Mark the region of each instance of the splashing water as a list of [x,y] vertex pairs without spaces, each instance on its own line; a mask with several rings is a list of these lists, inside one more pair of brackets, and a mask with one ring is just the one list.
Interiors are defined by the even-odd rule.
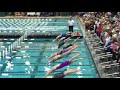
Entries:
[[78,76],[78,78],[82,78],[84,76]]
[[14,66],[14,64],[11,64],[10,61],[6,61],[7,65],[6,67],[6,71],[11,70],[13,70],[12,66]]
[[81,61],[80,63],[79,61],[79,65],[82,65]]
[[50,69],[51,68],[45,67],[44,66],[45,71],[49,71]]
[[30,62],[28,61],[25,62],[26,65],[30,65]]

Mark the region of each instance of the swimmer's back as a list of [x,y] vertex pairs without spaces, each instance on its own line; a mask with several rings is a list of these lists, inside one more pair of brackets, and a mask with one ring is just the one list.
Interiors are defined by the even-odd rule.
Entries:
[[58,48],[59,48],[63,45],[64,45],[65,42],[63,41],[59,43]]
[[53,77],[54,78],[64,78],[65,77],[64,73],[66,70],[66,68],[63,72],[55,74]]
[[73,44],[71,44],[65,47],[62,48],[65,49],[71,46],[73,46]]
[[60,69],[70,64],[71,63],[68,59],[68,61],[63,62],[55,69]]

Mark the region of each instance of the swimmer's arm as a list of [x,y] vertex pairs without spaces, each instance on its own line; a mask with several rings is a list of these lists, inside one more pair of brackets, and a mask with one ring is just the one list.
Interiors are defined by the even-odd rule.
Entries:
[[65,37],[62,37],[58,42],[62,41]]
[[53,42],[57,41],[58,38],[56,37],[57,38],[53,40]]
[[70,53],[81,53],[78,51],[73,51]]
[[71,61],[74,62],[79,60],[82,60],[84,58],[78,58]]
[[48,66],[48,64],[52,62],[52,60],[48,62],[47,62],[46,66]]
[[79,37],[73,41],[72,44],[74,44],[79,38]]
[[61,34],[55,38],[58,39],[60,37],[61,37],[62,34]]
[[53,78],[53,76],[46,76],[48,77],[43,77],[46,78]]
[[67,42],[72,39],[68,38],[63,41],[65,42]]
[[52,58],[53,54],[50,56],[46,58],[48,59]]
[[57,40],[61,35],[60,33],[60,35],[56,37],[57,38],[53,40],[53,42],[57,41]]
[[61,42],[57,41],[55,42],[58,44]]

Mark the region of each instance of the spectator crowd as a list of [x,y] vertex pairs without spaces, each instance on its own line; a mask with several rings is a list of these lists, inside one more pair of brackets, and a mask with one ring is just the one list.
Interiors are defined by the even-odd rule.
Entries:
[[77,14],[81,16],[85,24],[86,30],[87,31],[91,31],[95,33],[96,33],[99,38],[102,43],[103,41],[104,47],[108,48],[106,50],[106,52],[110,52],[112,54],[112,58],[113,60],[117,60],[118,64],[120,61],[119,62],[120,58],[120,12],[78,12]]

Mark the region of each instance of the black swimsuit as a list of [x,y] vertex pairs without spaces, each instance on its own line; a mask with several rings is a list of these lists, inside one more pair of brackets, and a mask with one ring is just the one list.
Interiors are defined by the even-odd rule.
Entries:
[[60,73],[54,75],[53,78],[64,78],[65,77],[64,72],[68,69],[63,69],[65,70]]
[[65,77],[64,72],[56,74],[52,77],[55,78],[64,78]]
[[61,46],[65,44],[65,42],[64,41],[60,42],[60,44],[58,46],[59,49]]
[[65,49],[69,47],[74,45],[70,44],[67,46],[62,48]]
[[60,73],[54,75],[53,78],[64,78],[65,77],[64,72],[68,69],[63,69],[65,70]]

